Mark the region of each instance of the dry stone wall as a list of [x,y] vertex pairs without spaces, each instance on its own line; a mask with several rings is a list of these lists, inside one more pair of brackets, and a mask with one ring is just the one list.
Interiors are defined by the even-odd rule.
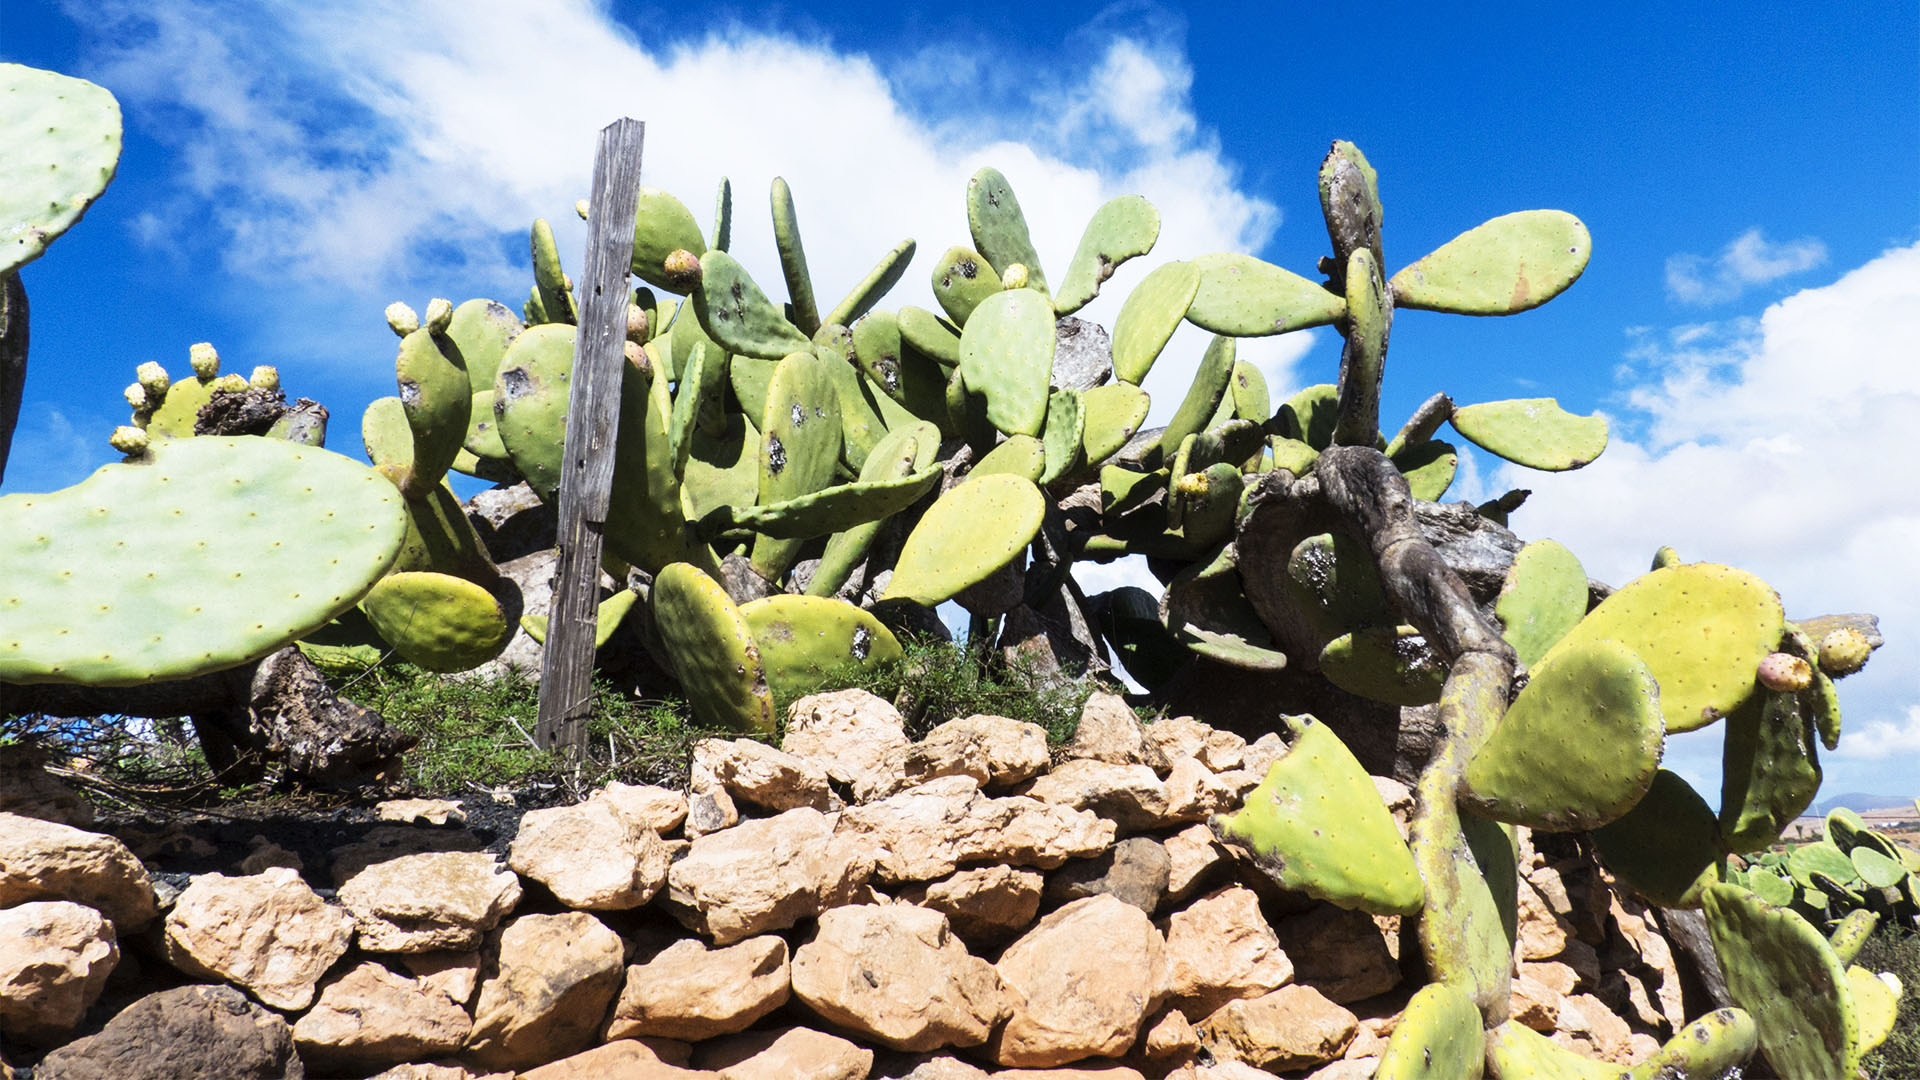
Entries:
[[[264,843],[229,874],[200,874],[181,890],[157,881],[121,840],[85,829],[69,798],[43,787],[0,812],[0,1052],[44,1080],[90,1077],[369,1077],[416,1080],[721,1077],[727,1080],[969,1080],[973,1078],[1237,1080],[1276,1076],[1347,1080],[1368,1077],[1419,976],[1397,920],[1348,911],[1280,890],[1210,832],[1206,819],[1236,806],[1283,749],[1272,734],[1252,742],[1183,717],[1143,725],[1117,696],[1090,699],[1075,739],[1052,760],[1041,728],[990,715],[954,719],[913,743],[890,703],[854,689],[797,702],[782,745],[712,739],[695,749],[690,793],[612,784],[579,805],[528,812],[504,862],[467,841],[454,805],[393,804],[396,819],[316,866]],[[1514,1013],[1523,1023],[1599,1059],[1642,1060],[1683,1021],[1683,974],[1655,919],[1574,852],[1551,858],[1523,844]],[[1375,780],[1403,827],[1413,798],[1396,780]]]

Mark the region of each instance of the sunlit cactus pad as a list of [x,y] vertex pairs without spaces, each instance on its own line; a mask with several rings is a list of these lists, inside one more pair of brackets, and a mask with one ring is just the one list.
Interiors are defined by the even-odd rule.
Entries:
[[238,665],[265,655],[349,609],[394,564],[407,528],[399,493],[377,473],[338,454],[270,439],[239,436],[186,439],[156,445],[144,464],[109,464],[78,485],[57,492],[0,497],[0,681],[129,685],[190,676]]
[[84,80],[17,64],[0,64],[0,145],[7,149],[0,157],[0,274],[38,258],[52,241],[76,223],[113,178],[121,149],[122,123],[118,103],[109,91]]

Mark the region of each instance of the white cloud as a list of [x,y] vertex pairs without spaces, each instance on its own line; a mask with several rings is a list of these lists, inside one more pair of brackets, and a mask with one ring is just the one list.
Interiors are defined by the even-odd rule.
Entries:
[[1897,755],[1911,756],[1920,754],[1920,705],[1907,708],[1903,720],[1873,719],[1855,730],[1845,733],[1838,751],[1839,756],[1874,761]]
[[[1920,638],[1920,575],[1912,562],[1920,547],[1920,460],[1913,450],[1913,432],[1920,431],[1920,365],[1914,364],[1914,342],[1920,341],[1920,244],[1891,250],[1831,284],[1801,291],[1767,308],[1758,319],[1684,327],[1663,336],[1640,331],[1630,352],[1629,420],[1645,422],[1639,439],[1618,434],[1598,462],[1576,473],[1549,475],[1503,466],[1497,484],[1531,487],[1535,494],[1514,520],[1523,535],[1559,538],[1579,554],[1592,575],[1619,585],[1644,571],[1656,547],[1670,543],[1687,559],[1728,563],[1756,572],[1780,592],[1790,615],[1876,612],[1887,643],[1863,672],[1841,683],[1841,700],[1851,716],[1873,718],[1841,742],[1851,761],[1855,741],[1912,756],[1920,747],[1888,735],[1897,726],[1881,717],[1907,715],[1910,734],[1920,697],[1911,677]],[[1920,762],[1907,759],[1908,776],[1920,774]]]
[[1828,258],[1825,244],[1816,238],[1808,237],[1779,243],[1769,242],[1757,226],[1736,237],[1716,258],[1687,253],[1671,255],[1666,264],[1666,283],[1670,298],[1688,305],[1711,305],[1734,300],[1748,288],[1820,266]]

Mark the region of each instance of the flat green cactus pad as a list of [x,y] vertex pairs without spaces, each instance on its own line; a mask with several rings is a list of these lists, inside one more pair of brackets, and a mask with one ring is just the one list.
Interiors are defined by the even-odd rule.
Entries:
[[1554,831],[1593,829],[1626,813],[1643,796],[1656,773],[1664,743],[1659,687],[1650,668],[1630,647],[1600,638],[1552,651],[1542,660],[1466,771],[1463,803],[1496,820]]
[[894,635],[870,613],[843,600],[803,595],[778,595],[746,603],[739,608],[759,649],[769,683],[777,702],[790,702],[807,693],[827,688],[829,679],[840,685],[859,685],[875,668],[899,660],[904,653]]
[[970,179],[966,197],[968,222],[975,249],[1003,274],[1011,266],[1019,264],[1027,267],[1029,287],[1044,294],[1047,290],[1047,282],[1029,235],[1028,226],[1009,182],[996,168],[983,167]]
[[1859,1019],[1859,1033],[1856,1045],[1856,1053],[1862,1056],[1881,1045],[1892,1033],[1898,1017],[1899,994],[1876,974],[1860,966],[1851,966],[1846,969],[1851,1001]]
[[1614,874],[1653,903],[1668,907],[1697,908],[1701,889],[1716,882],[1722,853],[1717,816],[1702,798],[1679,774],[1659,769],[1643,798],[1625,815],[1592,832],[1596,852]]
[[1101,206],[1090,219],[1054,298],[1056,313],[1063,316],[1070,314],[1095,298],[1101,286],[1123,262],[1148,253],[1157,241],[1161,225],[1160,213],[1147,199],[1137,195],[1116,197]]
[[1438,702],[1447,676],[1446,666],[1424,644],[1424,638],[1411,626],[1377,627],[1345,634],[1327,643],[1319,657],[1320,672],[1337,687],[1359,696],[1402,706],[1418,706]]
[[985,396],[988,421],[1005,433],[1040,436],[1045,422],[1056,337],[1056,321],[1051,304],[1043,294],[1027,288],[997,292],[980,303],[963,329],[959,349],[959,368],[969,389]]
[[862,318],[851,327],[855,362],[866,377],[877,388],[916,416],[937,421],[944,417],[946,376],[934,359],[903,343],[898,317],[894,312],[879,310]]
[[493,410],[494,394],[492,388],[472,395],[469,410],[469,426],[464,439],[462,449],[476,457],[504,463],[511,460],[498,433],[498,423]]
[[969,248],[957,246],[947,250],[935,264],[932,273],[932,287],[936,299],[949,318],[962,327],[980,303],[1002,290],[999,275],[985,257]]
[[685,464],[682,486],[688,504],[687,515],[698,521],[722,506],[749,506],[757,499],[759,477],[758,456],[759,437],[756,429],[739,413],[728,413],[720,432],[709,433],[696,427],[690,439],[690,454]]
[[1701,893],[1709,931],[1733,1003],[1749,1013],[1758,1027],[1758,1042],[1780,1075],[1799,1077],[1852,1077],[1860,1061],[1861,1019],[1853,1004],[1850,982],[1837,956],[1819,932],[1794,911],[1767,903],[1748,890],[1735,885],[1718,884]]
[[903,276],[916,251],[916,241],[907,238],[889,250],[867,275],[857,283],[839,303],[822,317],[822,324],[851,325],[870,311]]
[[1303,277],[1248,255],[1222,252],[1198,256],[1190,261],[1202,272],[1197,289],[1185,317],[1190,322],[1213,333],[1242,337],[1273,335],[1336,322],[1346,314],[1345,297]]
[[1438,502],[1449,488],[1458,470],[1458,452],[1455,446],[1443,440],[1429,440],[1396,452],[1391,459],[1396,468],[1404,477],[1415,500]]
[[361,602],[361,608],[382,638],[404,659],[430,671],[449,672],[467,671],[497,656],[510,639],[512,629],[499,602],[485,588],[465,579],[431,571],[413,571],[390,574],[380,580]]
[[1583,273],[1591,253],[1591,238],[1584,224],[1572,215],[1555,209],[1516,212],[1493,219],[1461,235],[1393,276],[1391,283],[1397,306],[1472,315],[1504,315],[1524,311],[1547,302],[1570,286]]
[[490,299],[469,299],[455,308],[446,335],[455,345],[469,379],[471,392],[491,392],[499,367],[508,347],[525,328],[525,324],[504,305]]
[[861,480],[835,485],[782,502],[752,506],[736,506],[725,516],[728,527],[747,528],[776,539],[804,539],[825,535],[886,518],[904,510],[937,485],[942,472],[936,464],[916,472],[885,480]]
[[[843,433],[839,395],[834,383],[830,363],[809,351],[799,351],[781,360],[770,382],[761,430],[759,502],[767,506],[816,492],[830,484],[841,453]],[[763,536],[755,541],[753,558],[756,567],[771,580],[778,580],[790,566],[798,550],[793,542]]]
[[1045,468],[1038,480],[1043,486],[1051,484],[1065,474],[1079,469],[1086,462],[1083,455],[1085,414],[1081,404],[1081,391],[1063,389],[1052,392],[1042,436],[1045,453]]
[[795,327],[767,297],[739,262],[726,252],[710,251],[701,258],[702,279],[693,296],[694,308],[703,328],[712,340],[731,353],[774,360],[810,347],[808,336]]
[[111,93],[91,82],[24,65],[0,63],[0,144],[6,148],[0,159],[0,275],[40,257],[48,245],[74,224],[114,178],[121,150],[122,123],[119,105]]
[[[164,399],[148,418],[145,427],[151,437],[189,437],[193,435],[199,411],[211,400],[215,380],[190,376],[170,382]],[[404,414],[401,424],[404,430]]]
[[1332,444],[1333,434],[1338,421],[1338,387],[1333,384],[1320,384],[1304,388],[1293,395],[1277,409],[1274,424],[1277,434],[1302,442],[1316,451],[1324,450]]
[[1647,662],[1660,686],[1660,696],[1667,729],[1673,732],[1693,731],[1733,712],[1757,694],[1755,671],[1760,660],[1778,645],[1786,623],[1779,598],[1765,582],[1748,572],[1716,564],[1692,563],[1651,571],[1612,594],[1576,625],[1555,648],[1598,639],[1613,639],[1631,648]]
[[714,218],[709,246],[715,250],[726,251],[730,246],[732,218],[732,192],[729,178],[722,176],[717,184]]
[[[688,208],[675,196],[656,188],[643,186],[639,191],[631,265],[632,272],[651,285],[677,293],[684,289],[672,281],[663,270],[664,260],[676,250],[685,250],[697,256],[706,255],[707,247],[697,222]],[[731,215],[730,189],[723,182],[720,200],[719,222],[729,222]],[[727,245],[724,237],[716,235],[715,249],[724,250]],[[716,232],[724,231],[723,226],[717,226]]]
[[904,598],[931,607],[982,581],[1020,555],[1037,534],[1046,509],[1046,498],[1030,481],[1018,476],[999,474],[976,478],[952,488],[933,503],[906,539],[882,600]]
[[[920,422],[894,429],[876,446],[863,465],[859,479],[861,483],[886,484],[907,478],[934,465],[940,439],[938,430],[930,423]],[[806,595],[826,597],[838,592],[862,561],[884,522],[873,520],[841,530],[829,539],[806,589]]]
[[1084,456],[1089,463],[1102,462],[1123,447],[1144,424],[1151,402],[1147,392],[1129,383],[1114,383],[1086,390],[1081,396],[1082,411],[1085,415],[1083,430]]
[[[570,383],[576,330],[570,325],[548,323],[528,328],[514,340],[504,355],[495,382],[494,407],[498,434],[514,465],[537,495],[550,502],[558,494],[564,451],[564,427],[570,403]],[[373,443],[369,436],[369,454],[373,455]]]
[[1373,1075],[1374,1080],[1478,1080],[1483,1074],[1486,1054],[1480,1014],[1466,994],[1444,983],[1430,983],[1416,992],[1408,1002],[1399,1023],[1389,1040]]
[[614,447],[615,467],[605,526],[606,551],[651,573],[672,562],[687,562],[717,573],[718,563],[709,547],[692,536],[685,517],[675,455],[671,443],[672,404],[664,376],[656,377],[630,363],[622,365],[619,436]]
[[[624,589],[599,603],[596,610],[596,622],[594,644],[596,649],[606,644],[634,607],[639,598],[637,593]],[[529,614],[522,616],[521,624],[531,638],[543,645],[546,641],[549,624],[549,617]]]
[[1632,1068],[1622,1080],[1721,1080],[1735,1075],[1736,1070],[1750,1058],[1758,1046],[1758,1030],[1752,1017],[1743,1008],[1727,1007],[1709,1012],[1687,1024],[1653,1055]]
[[947,368],[952,368],[959,363],[960,330],[952,324],[924,308],[908,305],[899,309],[897,320],[902,342]]
[[1380,914],[1412,915],[1420,910],[1426,896],[1412,856],[1367,773],[1331,729],[1309,717],[1281,717],[1294,740],[1238,812],[1212,820],[1211,828],[1222,840],[1250,850],[1259,866],[1282,886],[1349,908]]
[[1834,926],[1828,937],[1829,944],[1842,964],[1851,964],[1864,944],[1872,935],[1879,925],[1879,913],[1866,909],[1856,909],[1845,916]]
[[[1719,822],[1728,850],[1741,852],[1761,850],[1773,844],[1790,822],[1804,812],[1818,791],[1822,775],[1810,724],[1802,709],[1800,694],[1763,692],[1727,717],[1722,759],[1722,803]],[[1852,880],[1855,870],[1849,858],[1830,845],[1806,845],[1826,848],[1836,855],[1828,875],[1843,885]]]
[[1486,1033],[1486,1065],[1494,1080],[1619,1080],[1628,1074],[1624,1068],[1587,1058],[1514,1021],[1506,1021]]
[[1520,465],[1544,471],[1565,471],[1580,468],[1598,457],[1605,450],[1609,424],[1603,415],[1584,417],[1564,411],[1553,397],[1499,401],[1461,407],[1453,412],[1450,422],[1461,435],[1488,452]]
[[1187,437],[1203,430],[1228,394],[1236,360],[1236,342],[1232,337],[1215,336],[1204,353],[1186,393],[1172,418],[1162,433],[1158,449],[1159,457],[1149,459],[1145,464],[1156,465],[1160,460],[1171,459]]
[[576,323],[575,301],[567,282],[550,224],[545,219],[535,219],[530,232],[530,250],[536,295],[548,322]]
[[474,395],[456,343],[422,328],[401,339],[396,364],[397,391],[411,430],[413,445],[412,464],[403,481],[401,490],[410,498],[418,498],[440,483],[466,440]]
[[1515,557],[1494,607],[1503,627],[1503,635],[1523,664],[1532,667],[1587,614],[1588,582],[1585,570],[1571,551],[1554,540],[1546,539],[1528,543]]
[[1115,375],[1123,382],[1140,385],[1189,309],[1200,283],[1201,271],[1191,262],[1178,261],[1165,264],[1150,272],[1128,296],[1114,322],[1112,338],[1112,352]]
[[1038,484],[1046,464],[1045,446],[1042,440],[1026,435],[1014,435],[1003,441],[979,461],[967,475],[972,478],[1000,475],[1016,476]]
[[812,334],[820,325],[819,313],[797,220],[797,213],[790,187],[783,177],[776,177],[772,180],[770,198],[775,242],[789,294],[789,317],[802,333]]
[[0,681],[132,685],[217,671],[259,658],[318,628],[352,605],[392,566],[407,528],[401,498],[390,483],[367,467],[337,454],[272,439],[240,436],[184,439],[153,446],[144,464],[109,464],[76,486],[45,494],[15,494],[0,502]]
[[655,625],[666,651],[666,660],[684,689],[697,718],[705,724],[751,733],[771,733],[776,728],[776,711],[761,655],[746,620],[718,582],[690,564],[676,563],[663,568],[655,579],[650,598]]

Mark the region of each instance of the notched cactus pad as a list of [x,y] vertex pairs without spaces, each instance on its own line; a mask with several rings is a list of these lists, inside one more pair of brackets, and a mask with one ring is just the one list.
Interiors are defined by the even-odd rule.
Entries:
[[1531,309],[1547,302],[1569,287],[1583,273],[1591,253],[1591,237],[1581,220],[1561,210],[1534,210],[1503,215],[1466,232],[1395,275],[1390,283],[1397,306],[1472,315],[1505,315]]
[[338,454],[271,439],[237,436],[183,439],[154,445],[145,464],[109,464],[78,485],[57,492],[0,497],[0,681],[128,685],[187,677],[252,661],[323,625],[356,602],[394,564],[407,528],[401,497],[381,475]]
[[1585,417],[1567,412],[1552,397],[1491,402],[1457,408],[1451,416],[1451,424],[1465,438],[1489,452],[1520,465],[1544,471],[1568,471],[1589,464],[1605,450],[1609,424],[1603,415]]
[[1421,910],[1425,895],[1414,860],[1367,773],[1331,729],[1309,717],[1282,717],[1294,740],[1237,813],[1215,818],[1210,827],[1222,840],[1251,850],[1260,866],[1282,886],[1346,907],[1375,913],[1411,915]]
[[1159,236],[1161,220],[1157,210],[1145,197],[1128,195],[1112,199],[1098,209],[1088,223],[1054,299],[1056,312],[1063,317],[1091,301],[1121,263],[1150,251]]
[[73,225],[113,179],[121,151],[122,125],[118,103],[109,91],[84,80],[18,64],[0,63],[0,162],[0,273],[5,273],[39,257],[49,244]]

